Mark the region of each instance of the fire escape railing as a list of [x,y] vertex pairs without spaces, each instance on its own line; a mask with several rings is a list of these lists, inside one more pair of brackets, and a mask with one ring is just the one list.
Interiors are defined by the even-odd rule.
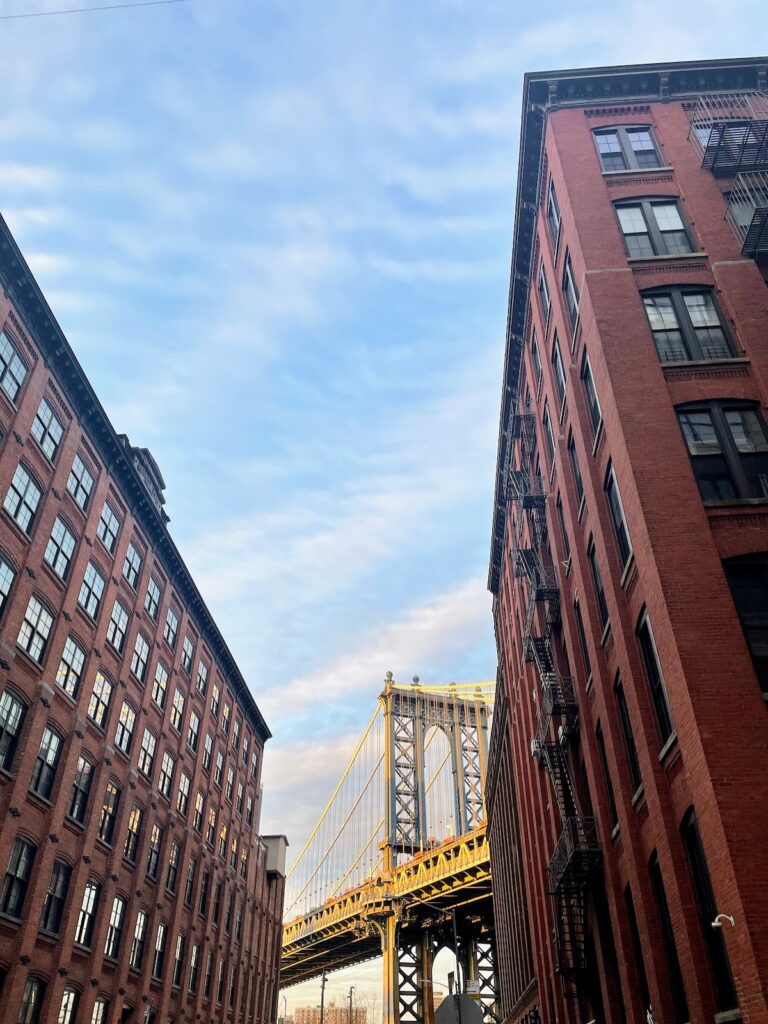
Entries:
[[511,560],[515,576],[528,581],[528,599],[522,637],[525,660],[535,664],[540,681],[539,714],[530,752],[548,772],[560,814],[561,832],[548,868],[548,887],[555,909],[555,930],[556,966],[565,984],[579,984],[586,966],[586,910],[589,879],[600,862],[600,847],[595,819],[582,815],[571,779],[566,748],[570,737],[578,724],[578,707],[572,679],[558,671],[551,643],[552,630],[560,618],[560,595],[557,571],[544,555],[547,493],[544,481],[530,476],[528,470],[535,444],[535,427],[532,413],[523,408],[513,422],[513,440],[519,441],[519,468],[509,470],[507,496],[515,505],[515,527],[512,541]]
[[699,97],[692,112],[689,137],[701,156],[702,166],[717,176],[732,176],[744,171],[768,169],[768,94],[756,91],[703,94]]
[[725,216],[741,244],[742,255],[753,257],[768,255],[768,171],[751,171],[738,174],[728,196],[728,203]]

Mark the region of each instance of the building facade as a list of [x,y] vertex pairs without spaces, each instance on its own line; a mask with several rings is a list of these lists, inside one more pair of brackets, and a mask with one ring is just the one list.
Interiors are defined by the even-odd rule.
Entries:
[[0,996],[3,1020],[15,1024],[180,1024],[183,1020],[272,1022],[276,1012],[283,885],[282,839],[259,837],[261,765],[268,728],[168,532],[161,474],[151,455],[115,433],[3,221],[0,219],[0,570],[0,872]]
[[322,1014],[319,1006],[309,1006],[297,1007],[294,1014],[295,1024],[367,1024],[367,1008],[358,1006],[340,1005],[331,1002],[324,1006]]
[[765,762],[768,751],[768,311],[768,58],[531,74],[526,76],[490,570],[500,682],[489,759],[488,802],[500,984],[507,1024],[618,1022],[765,1024],[768,1020],[768,868],[761,836],[768,814]]

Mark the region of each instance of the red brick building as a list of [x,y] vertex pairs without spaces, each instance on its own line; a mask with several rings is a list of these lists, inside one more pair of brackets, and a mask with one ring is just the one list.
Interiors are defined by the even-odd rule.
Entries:
[[768,58],[530,74],[525,84],[490,576],[499,664],[499,694],[490,752],[488,796],[500,984],[507,1024],[620,1022],[765,1024],[768,1020],[768,864],[763,843],[768,817],[768,427],[768,274]]
[[179,1024],[183,1021],[267,1022],[275,1020],[283,889],[282,840],[258,836],[263,745],[270,734],[256,704],[167,530],[161,474],[151,455],[116,434],[5,225],[0,218],[0,613],[0,873],[0,978],[3,1022],[10,1024]]

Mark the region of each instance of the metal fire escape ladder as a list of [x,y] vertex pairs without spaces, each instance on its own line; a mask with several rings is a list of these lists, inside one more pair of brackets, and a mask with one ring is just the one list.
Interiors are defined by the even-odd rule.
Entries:
[[[528,580],[529,596],[522,637],[526,661],[535,664],[540,682],[539,704],[540,712],[530,750],[550,776],[562,824],[561,832],[548,868],[548,890],[552,896],[555,914],[556,965],[566,987],[577,986],[586,967],[586,904],[589,878],[601,860],[595,819],[583,816],[571,780],[566,751],[568,740],[578,722],[578,709],[572,680],[559,674],[551,646],[551,633],[560,617],[560,597],[556,569],[543,558],[543,542],[546,530],[546,494],[542,480],[531,480],[524,467],[509,472],[510,498],[517,505],[516,526],[512,553],[515,576]],[[520,418],[519,432],[521,456],[525,454],[525,440],[528,427],[525,413]],[[542,634],[535,633],[536,611],[538,605],[544,605]],[[527,460],[521,457],[521,466],[527,466]]]

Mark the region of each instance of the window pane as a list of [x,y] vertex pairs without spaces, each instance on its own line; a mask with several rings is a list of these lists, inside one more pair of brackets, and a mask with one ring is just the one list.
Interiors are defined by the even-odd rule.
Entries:
[[622,229],[626,233],[643,233],[647,231],[646,223],[642,214],[641,206],[628,206],[618,207],[618,214]]
[[684,230],[684,226],[679,214],[676,202],[671,202],[667,203],[653,203],[653,210],[658,226],[661,231],[669,231]]
[[690,455],[712,455],[721,453],[721,449],[710,413],[705,410],[690,412],[681,412],[679,417]]
[[666,295],[644,296],[644,303],[660,360],[666,362],[686,361],[689,357],[670,296]]
[[688,293],[683,296],[688,314],[702,350],[702,354],[707,358],[721,358],[730,356],[730,350],[715,307],[711,295],[705,291],[700,293]]

